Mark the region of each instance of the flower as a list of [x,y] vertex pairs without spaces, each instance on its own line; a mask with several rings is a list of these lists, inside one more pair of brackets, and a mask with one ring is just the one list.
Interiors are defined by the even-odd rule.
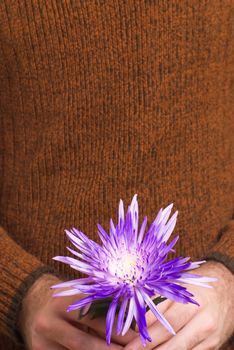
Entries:
[[175,252],[174,247],[179,237],[178,235],[169,243],[167,243],[174,229],[177,218],[177,210],[169,220],[173,204],[169,204],[165,209],[161,209],[145,234],[148,217],[145,217],[141,226],[138,231],[138,208],[137,195],[134,195],[125,217],[123,203],[121,199],[119,206],[118,224],[115,226],[111,218],[110,223],[110,230],[109,235],[98,223],[98,233],[103,245],[97,244],[83,233],[75,228],[70,231],[65,230],[70,241],[80,252],[67,248],[77,259],[70,257],[57,256],[52,259],[71,265],[70,266],[75,269],[89,276],[88,277],[57,284],[51,288],[62,288],[67,287],[71,288],[53,295],[60,296],[74,295],[82,293],[88,295],[68,306],[67,312],[85,307],[86,311],[94,301],[112,297],[106,317],[106,340],[109,345],[117,307],[119,307],[117,319],[116,334],[126,335],[134,318],[138,326],[139,332],[143,345],[146,345],[146,340],[151,341],[147,328],[145,315],[147,306],[161,323],[173,334],[175,333],[172,327],[159,310],[152,299],[156,294],[177,302],[198,304],[191,293],[181,284],[187,283],[211,288],[207,283],[217,279],[193,274],[187,271],[197,268],[206,261],[189,262],[190,258],[178,257],[166,262],[169,252]]

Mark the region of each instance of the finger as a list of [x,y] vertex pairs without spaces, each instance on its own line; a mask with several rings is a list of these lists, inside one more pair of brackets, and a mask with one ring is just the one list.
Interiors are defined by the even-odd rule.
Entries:
[[59,350],[66,350],[68,349],[60,345],[45,338],[41,337],[38,340],[37,338],[32,341],[32,348],[39,349],[37,348],[42,349]]
[[[162,314],[164,314],[171,306],[173,302],[172,300],[168,299],[166,299],[166,300],[158,304],[157,307]],[[156,320],[154,315],[150,309],[146,314],[146,318],[147,326],[149,327],[154,324]],[[136,327],[137,332],[138,331],[138,327]]]
[[70,350],[85,350],[89,349],[96,350],[119,350],[122,348],[116,344],[111,344],[109,347],[104,340],[91,334],[88,334],[73,326],[67,322],[62,320],[58,320],[55,327],[52,327],[45,332],[45,335],[47,338],[59,343],[61,345]]
[[217,343],[216,339],[213,340],[211,339],[207,340],[206,340],[193,348],[191,349],[194,350],[209,350],[211,349],[216,350],[220,349],[220,345],[217,345]]
[[[188,323],[197,312],[198,311],[198,307],[192,304],[188,304],[172,303],[171,307],[165,312],[164,316],[171,325],[176,332],[181,329],[184,325]],[[148,343],[144,349],[154,349],[158,345],[163,343],[172,337],[174,337],[157,319],[154,324],[148,329],[149,334],[152,339],[152,343]],[[132,350],[130,349],[138,350],[143,349],[141,341],[139,338],[135,338],[134,340],[127,345],[124,349],[127,350]]]
[[[203,341],[209,337],[211,330],[210,325],[205,321],[207,317],[206,312],[204,311],[199,313],[189,322],[172,338],[166,342],[162,345],[155,348],[155,350],[165,350],[174,349],[187,350],[192,349]],[[201,348],[204,350],[205,348]]]
[[221,344],[220,343],[220,339],[218,337],[214,336],[212,336],[201,342],[199,344],[192,348],[192,350],[206,350],[211,349],[216,350],[220,349]]
[[68,349],[58,344],[54,343],[50,343],[49,345],[47,342],[45,347],[42,347],[42,349],[57,350],[66,350]]
[[[105,338],[106,319],[102,318],[90,319],[89,316],[85,316],[82,320],[78,321],[95,331],[100,337]],[[125,336],[118,336],[115,334],[116,322],[115,322],[113,327],[112,340],[113,341],[118,344],[125,345],[129,343],[131,341],[136,337],[139,335],[134,330],[130,329],[129,330]]]
[[[58,308],[55,304],[55,310],[59,317],[67,321],[74,326],[87,333],[87,328],[94,330],[93,334],[95,334],[104,339],[106,335],[106,322],[105,318],[101,318],[91,319],[88,315],[83,317],[79,319],[80,310],[76,310],[72,312],[64,313],[64,309],[72,302],[72,297],[67,297],[66,303],[64,304],[59,303]],[[125,345],[127,344],[138,335],[134,330],[130,329],[125,336],[119,335],[118,337],[115,333],[116,322],[113,327],[112,337],[112,341],[116,343],[116,344]],[[55,299],[54,304],[58,301]]]

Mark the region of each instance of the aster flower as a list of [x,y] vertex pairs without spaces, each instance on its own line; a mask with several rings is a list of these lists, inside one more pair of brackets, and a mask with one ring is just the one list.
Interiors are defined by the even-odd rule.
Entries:
[[77,258],[57,256],[52,259],[71,265],[69,266],[87,275],[89,277],[73,280],[55,285],[51,288],[60,288],[69,287],[70,289],[54,294],[54,296],[64,296],[82,294],[88,295],[68,306],[68,312],[82,307],[83,313],[87,312],[92,302],[99,301],[112,297],[106,317],[106,342],[110,344],[112,330],[116,313],[117,317],[116,333],[125,335],[129,329],[133,320],[137,323],[142,343],[146,346],[146,340],[151,341],[147,328],[146,319],[146,307],[152,311],[155,316],[170,333],[175,334],[172,327],[160,311],[152,299],[156,294],[177,302],[198,304],[191,293],[181,284],[191,284],[201,286],[210,287],[207,283],[217,279],[193,274],[188,271],[198,268],[204,261],[191,262],[189,257],[177,257],[167,262],[167,257],[170,252],[175,252],[174,247],[179,237],[177,235],[169,244],[168,241],[175,227],[178,212],[176,211],[169,219],[173,205],[172,203],[163,210],[162,208],[146,232],[147,217],[145,217],[139,230],[138,227],[138,207],[137,196],[135,194],[125,216],[123,203],[120,199],[119,207],[118,224],[115,226],[111,218],[109,235],[98,223],[98,233],[102,242],[102,246],[90,239],[83,233],[75,228],[66,231],[68,238],[78,251],[66,248]]

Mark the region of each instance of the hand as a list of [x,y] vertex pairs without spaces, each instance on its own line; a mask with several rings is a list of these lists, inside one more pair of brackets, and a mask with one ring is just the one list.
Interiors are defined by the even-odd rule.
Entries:
[[[123,347],[113,343],[107,347],[106,341],[93,333],[88,335],[88,317],[85,322],[79,323],[78,318],[79,311],[67,313],[66,310],[69,304],[84,296],[78,295],[71,297],[58,297],[56,298],[52,296],[57,290],[50,290],[50,286],[61,283],[59,279],[51,275],[44,275],[36,281],[23,300],[22,309],[19,320],[19,326],[28,349],[33,350],[85,350],[90,349],[95,350],[119,350]],[[102,330],[99,323],[98,330],[100,333]],[[105,323],[103,319],[103,327],[105,327]]]
[[170,323],[176,332],[175,336],[171,335],[155,318],[151,312],[147,312],[147,321],[149,333],[152,339],[152,343],[147,343],[147,347],[143,347],[138,336],[126,346],[123,350],[137,350],[144,349],[167,350],[195,350],[218,349],[227,341],[232,334],[234,330],[233,322],[234,318],[234,277],[230,271],[223,265],[217,262],[208,262],[195,271],[198,274],[213,277],[217,277],[218,281],[212,283],[213,289],[208,289],[203,287],[191,286],[187,285],[187,289],[194,294],[194,298],[198,301],[201,307],[191,304],[181,304],[167,300],[158,305],[161,312],[162,310],[165,317]]

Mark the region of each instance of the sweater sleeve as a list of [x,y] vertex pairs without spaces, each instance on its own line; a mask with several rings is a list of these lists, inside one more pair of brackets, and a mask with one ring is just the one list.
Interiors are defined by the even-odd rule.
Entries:
[[0,277],[1,288],[0,309],[0,331],[8,336],[17,343],[23,343],[19,332],[17,328],[17,322],[22,300],[27,291],[37,278],[38,278],[45,273],[51,273],[56,274],[49,266],[45,266],[43,263],[20,247],[7,233],[1,226],[0,229]]
[[215,260],[222,263],[234,273],[234,219],[233,219],[228,222],[228,224],[221,231],[218,240],[205,255],[203,258],[206,260]]

